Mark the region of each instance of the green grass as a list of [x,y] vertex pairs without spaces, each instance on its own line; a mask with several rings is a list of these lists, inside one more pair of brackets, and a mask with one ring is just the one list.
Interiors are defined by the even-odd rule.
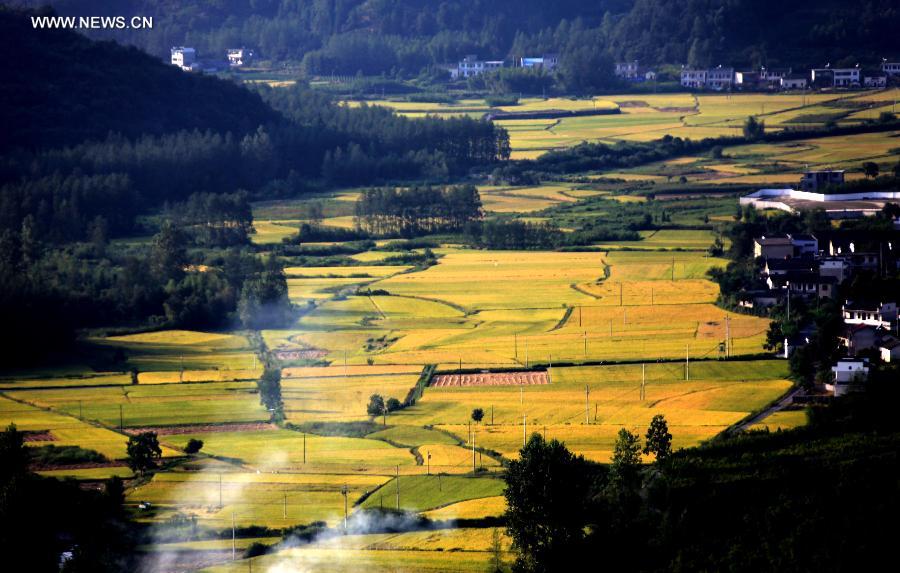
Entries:
[[[501,495],[505,486],[502,480],[489,477],[441,476],[433,475],[429,476],[399,476],[400,492],[400,508],[404,510],[423,511],[466,500]],[[397,478],[394,478],[375,491],[361,504],[361,508],[376,508],[380,507],[397,508]]]

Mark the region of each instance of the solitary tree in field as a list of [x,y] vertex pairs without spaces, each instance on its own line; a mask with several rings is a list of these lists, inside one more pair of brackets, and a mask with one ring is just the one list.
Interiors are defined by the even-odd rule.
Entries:
[[133,471],[137,471],[143,476],[147,470],[158,467],[156,461],[161,458],[161,451],[156,432],[144,432],[134,436],[130,436],[127,445],[127,464]]
[[367,413],[371,416],[378,416],[383,414],[385,409],[385,404],[384,400],[382,396],[378,394],[374,394],[370,396],[370,398],[367,407]]
[[202,440],[191,438],[185,446],[184,451],[189,454],[194,454],[200,451],[205,443]]
[[320,226],[324,218],[324,211],[322,203],[319,201],[313,201],[309,206],[309,210],[308,215],[311,226],[316,227]]
[[400,409],[402,407],[402,403],[396,398],[392,397],[387,400],[385,406],[388,412],[393,412]]
[[878,177],[880,171],[877,163],[873,162],[866,162],[862,165],[865,176],[868,178],[874,178]]
[[504,493],[507,503],[506,520],[508,532],[518,553],[514,571],[533,572],[576,570],[571,566],[578,564],[588,518],[588,511],[584,502],[590,489],[590,473],[583,456],[576,456],[557,440],[545,441],[540,434],[535,433],[521,450],[519,459],[511,462],[505,478],[506,486]]
[[481,422],[484,416],[484,412],[482,408],[476,408],[472,411],[471,416],[472,420],[477,423]]
[[746,139],[753,141],[758,140],[763,138],[765,134],[765,122],[757,119],[753,116],[749,116],[745,122],[743,128],[743,134]]
[[668,458],[671,453],[672,436],[669,432],[665,417],[661,414],[657,414],[653,418],[646,434],[645,445],[643,451],[644,454],[654,454],[656,461],[661,462]]

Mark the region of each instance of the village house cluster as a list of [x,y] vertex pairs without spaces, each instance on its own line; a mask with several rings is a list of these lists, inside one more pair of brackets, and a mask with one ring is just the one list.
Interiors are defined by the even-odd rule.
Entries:
[[186,71],[196,72],[215,73],[249,64],[253,59],[254,55],[253,51],[243,47],[226,50],[224,58],[199,58],[196,49],[192,47],[172,47],[170,53],[170,63]]
[[690,89],[700,90],[727,91],[737,90],[754,91],[803,90],[813,88],[856,88],[881,89],[887,87],[889,76],[900,76],[900,63],[884,60],[880,69],[863,69],[859,65],[849,68],[836,68],[827,63],[824,67],[801,71],[796,71],[791,68],[771,68],[763,67],[752,70],[739,70],[732,67],[719,66],[712,68],[681,68],[681,86]]
[[[469,78],[496,71],[507,66],[507,62],[503,60],[480,60],[476,54],[466,56],[455,65],[444,66],[452,79]],[[559,56],[555,54],[546,54],[539,56],[533,56],[518,58],[514,63],[513,67],[536,70],[552,71],[559,66]]]
[[[888,238],[874,238],[864,233],[838,233],[821,248],[816,237],[802,234],[757,237],[753,244],[755,258],[762,261],[760,278],[768,288],[744,292],[738,301],[741,308],[756,309],[782,305],[789,313],[791,303],[803,299],[808,302],[824,299],[840,300],[840,285],[860,273],[872,276],[900,268],[898,249],[899,232]],[[831,368],[835,379],[825,388],[837,396],[860,389],[868,374],[870,359],[877,359],[887,363],[900,361],[900,340],[897,301],[893,299],[874,298],[870,300],[842,300],[843,324],[839,339],[846,355]],[[784,358],[788,357],[797,346],[804,345],[812,331],[808,327],[795,340],[784,340]]]

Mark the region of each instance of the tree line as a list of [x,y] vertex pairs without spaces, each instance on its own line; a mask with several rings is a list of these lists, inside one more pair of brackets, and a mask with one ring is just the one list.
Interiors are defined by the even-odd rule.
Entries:
[[439,187],[414,187],[406,189],[394,188],[374,188],[365,190],[360,194],[355,207],[356,219],[359,227],[366,232],[377,235],[411,236],[436,232],[461,230],[468,223],[479,220],[484,216],[479,192],[473,184]]

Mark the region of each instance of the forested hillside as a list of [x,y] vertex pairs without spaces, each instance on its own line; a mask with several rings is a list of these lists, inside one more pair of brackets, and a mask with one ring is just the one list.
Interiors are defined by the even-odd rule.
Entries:
[[[469,52],[492,58],[512,58],[548,50],[583,59],[582,50],[600,51],[613,58],[638,58],[649,64],[822,65],[828,62],[877,63],[900,52],[895,30],[900,26],[900,8],[892,0],[862,0],[850,3],[839,0],[619,0],[542,2],[534,0],[449,0],[435,3],[425,0],[223,0],[216,2],[175,2],[168,0],[122,0],[115,9],[116,14],[154,16],[156,23],[153,32],[91,32],[135,45],[162,58],[173,45],[189,44],[208,54],[217,54],[229,47],[249,46],[265,59],[303,61],[306,72],[314,74],[416,74],[429,66],[454,61]],[[52,4],[61,14],[109,14],[109,2],[70,0],[17,0],[30,5]]]
[[97,43],[72,32],[60,30],[33,30],[29,19],[24,14],[0,8],[0,49],[10,56],[4,66],[4,79],[0,86],[0,152],[15,147],[33,149],[50,145],[60,147],[116,132],[129,137],[140,135],[158,135],[184,129],[209,129],[243,135],[260,125],[276,120],[277,116],[259,97],[231,83],[208,77],[187,75],[137,50],[109,42]]

